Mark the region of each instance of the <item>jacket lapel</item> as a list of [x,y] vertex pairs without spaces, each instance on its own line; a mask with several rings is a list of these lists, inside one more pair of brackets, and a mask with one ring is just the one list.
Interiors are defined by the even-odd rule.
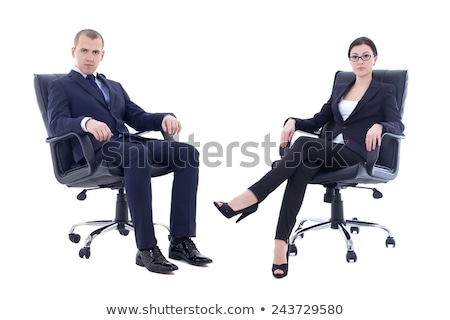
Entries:
[[96,91],[89,83],[79,72],[72,70],[71,70],[70,74],[69,74],[73,80],[90,94],[96,98],[99,102],[106,106],[105,100],[104,102]]
[[332,109],[334,114],[339,116],[338,117],[339,121],[338,122],[342,124],[344,121],[341,114],[339,110],[339,103],[341,100],[343,96],[354,83],[354,80],[346,85],[341,86],[337,87],[335,92],[333,93],[334,97],[332,103]]
[[346,121],[351,121],[354,115],[360,111],[364,109],[364,108],[367,104],[367,102],[371,100],[374,95],[378,92],[379,88],[379,83],[376,81],[372,79],[371,83],[369,87],[361,99],[358,103],[353,111],[349,116]]
[[[354,115],[364,109],[368,101],[373,98],[374,95],[378,92],[379,88],[379,84],[376,80],[372,80],[371,84],[361,99],[358,103],[353,111],[345,121],[350,123],[354,119]],[[336,89],[336,92],[334,93],[335,97],[332,104],[332,108],[335,115],[339,115],[337,119],[339,119],[342,125],[344,121],[339,110],[338,104],[343,96],[347,91],[354,83],[354,81],[350,83],[349,82],[346,86],[342,86]]]

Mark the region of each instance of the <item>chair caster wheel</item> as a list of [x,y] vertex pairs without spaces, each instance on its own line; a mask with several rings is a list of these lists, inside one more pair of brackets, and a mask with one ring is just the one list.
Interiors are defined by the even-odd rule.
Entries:
[[290,244],[288,248],[289,254],[290,255],[296,256],[298,253],[298,252],[297,248],[295,244]]
[[353,251],[348,251],[346,257],[347,262],[352,263],[356,262],[357,258],[357,256],[355,252]]
[[302,232],[299,233],[303,227],[303,223],[301,223],[301,225],[300,223],[295,231],[296,238],[298,238],[302,239],[304,237],[304,233]]
[[69,235],[69,240],[74,243],[78,243],[79,242],[81,237],[80,236],[79,234],[71,233]]
[[129,234],[129,230],[119,230],[119,233],[124,236],[127,236]]
[[79,256],[80,258],[84,258],[89,259],[90,255],[90,248],[88,247],[83,247],[79,252]]
[[[359,227],[352,226],[351,228],[350,226],[350,233],[354,234],[358,234],[360,230]],[[351,220],[355,221],[359,221],[358,220],[356,217]]]
[[297,238],[303,239],[304,237],[304,233],[303,232],[299,233],[296,233],[299,231],[297,230],[295,234],[295,239],[299,239]]
[[359,234],[360,229],[358,228],[360,227],[355,227],[353,225],[350,229],[350,233],[355,234]]
[[386,247],[389,247],[391,245],[393,249],[395,246],[395,241],[393,237],[389,236],[386,240]]

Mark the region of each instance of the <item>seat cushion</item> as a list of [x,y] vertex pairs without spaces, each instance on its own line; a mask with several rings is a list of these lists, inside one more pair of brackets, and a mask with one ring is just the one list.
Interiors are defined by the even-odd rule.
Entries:
[[318,184],[327,185],[331,184],[348,185],[348,186],[355,185],[361,183],[367,183],[371,184],[378,183],[383,183],[388,182],[384,179],[374,177],[369,175],[366,169],[366,163],[359,163],[359,164],[344,168],[339,170],[333,171],[321,172],[314,176],[310,183],[311,184]]

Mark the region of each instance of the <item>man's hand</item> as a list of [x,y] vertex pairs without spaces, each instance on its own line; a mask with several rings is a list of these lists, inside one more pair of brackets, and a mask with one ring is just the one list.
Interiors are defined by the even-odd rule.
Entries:
[[290,141],[291,141],[293,136],[295,132],[295,123],[296,125],[295,119],[290,118],[285,124],[281,133],[281,139],[280,144],[282,148],[285,148]]
[[90,134],[91,133],[94,136],[96,140],[101,141],[105,141],[110,140],[113,135],[113,134],[110,129],[105,123],[98,121],[94,119],[89,119],[86,124],[86,128]]
[[377,146],[381,146],[381,136],[383,128],[384,127],[380,124],[374,124],[367,132],[365,142],[367,151],[373,151]]
[[163,131],[168,133],[168,134],[172,136],[178,134],[181,130],[182,127],[180,121],[173,116],[171,115],[167,115],[163,118],[162,123],[162,127]]

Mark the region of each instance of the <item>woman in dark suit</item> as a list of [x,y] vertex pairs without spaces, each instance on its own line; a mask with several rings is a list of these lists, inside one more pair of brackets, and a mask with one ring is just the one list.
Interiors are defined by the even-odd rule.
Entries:
[[275,278],[285,277],[288,272],[288,240],[296,221],[308,183],[314,175],[323,170],[337,170],[366,160],[367,152],[376,148],[381,142],[381,136],[385,131],[400,135],[404,129],[396,101],[394,85],[379,82],[372,77],[372,71],[377,59],[377,50],[375,45],[368,37],[359,37],[352,42],[348,51],[348,57],[356,78],[353,82],[345,84],[335,84],[330,98],[323,108],[310,119],[288,118],[281,133],[281,147],[285,148],[291,140],[296,130],[314,133],[328,123],[332,123],[331,131],[327,132],[324,138],[299,137],[293,144],[291,148],[287,148],[285,154],[276,166],[248,189],[227,203],[219,201],[213,203],[221,213],[228,218],[241,214],[237,221],[239,221],[257,210],[259,204],[282,183],[287,180],[286,187],[281,207],[275,236],[274,257],[272,271]]

